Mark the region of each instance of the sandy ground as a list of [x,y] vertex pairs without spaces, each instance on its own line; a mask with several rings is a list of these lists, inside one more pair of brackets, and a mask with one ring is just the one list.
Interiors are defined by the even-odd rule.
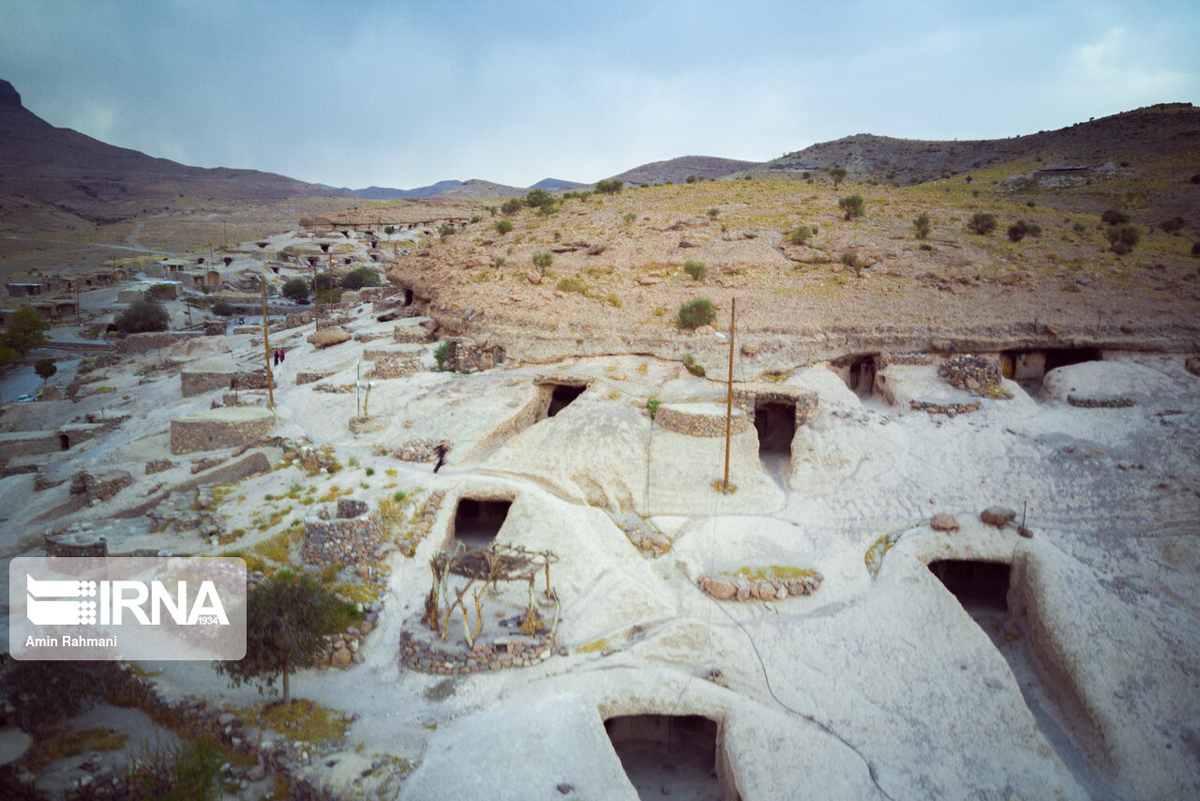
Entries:
[[[370,501],[407,491],[410,513],[433,490],[447,491],[441,512],[413,558],[392,554],[383,611],[358,663],[345,671],[308,669],[293,679],[293,693],[357,716],[345,742],[306,767],[315,781],[359,798],[563,798],[632,798],[638,797],[602,727],[614,714],[702,715],[721,722],[721,748],[741,798],[1179,798],[1200,793],[1200,541],[1200,380],[1185,371],[1183,356],[1143,356],[1063,367],[1049,376],[1037,398],[1010,381],[1011,400],[984,399],[979,412],[948,418],[861,398],[823,364],[788,369],[782,383],[818,393],[820,410],[792,439],[791,455],[760,457],[754,430],[735,438],[731,461],[732,496],[713,491],[723,456],[720,440],[683,436],[651,424],[648,399],[710,402],[724,398],[721,383],[689,376],[677,362],[638,356],[579,358],[548,365],[513,364],[469,376],[432,372],[372,383],[369,430],[354,434],[355,394],[321,392],[318,386],[354,385],[364,343],[352,341],[317,352],[304,340],[312,325],[271,339],[289,351],[277,374],[275,436],[331,445],[345,470],[311,479],[292,466],[238,482],[219,506],[227,527],[248,532],[236,544],[216,546],[194,533],[143,535],[176,552],[212,554],[262,541],[281,529],[256,530],[255,516],[299,483],[324,495],[334,484]],[[432,555],[448,541],[456,497],[491,493],[514,499],[498,541],[559,554],[552,578],[562,604],[557,655],[537,666],[448,679],[409,671],[396,658],[400,631],[418,631]],[[101,370],[77,400],[5,409],[4,430],[53,427],[94,411],[133,416],[114,431],[62,454],[25,458],[51,474],[128,469],[135,483],[102,505],[55,517],[67,485],[35,493],[31,474],[0,479],[4,556],[38,553],[37,535],[79,521],[103,521],[190,477],[193,458],[223,454],[169,455],[169,420],[208,408],[221,391],[183,399],[177,372],[152,355]],[[817,569],[825,580],[814,595],[777,601],[715,602],[696,587],[697,578],[772,564]],[[946,558],[1012,564],[1006,610],[974,617],[925,565]],[[212,704],[243,708],[261,700],[252,687],[232,688],[205,663],[144,664],[165,697],[202,696]],[[588,391],[555,417],[532,425],[521,421],[540,396],[534,381],[547,373],[587,378]],[[204,339],[167,355],[182,362],[228,354],[239,364],[261,359],[261,341],[242,335]],[[932,365],[888,374],[901,396],[945,402],[968,395],[943,383]],[[449,439],[453,448],[443,471],[374,453],[422,438]],[[979,511],[996,504],[1014,508],[1034,534],[1029,539],[980,523]],[[635,548],[623,530],[634,524],[671,539],[670,551],[656,558]],[[1088,409],[1069,405],[1066,395],[1133,398],[1132,407]],[[364,304],[350,327],[355,334],[391,334]],[[961,525],[956,533],[934,532],[927,523],[937,511],[953,514]],[[295,385],[297,370],[340,370],[314,384]],[[754,360],[738,359],[735,379],[757,379]],[[174,468],[146,476],[145,461],[170,457]],[[892,543],[873,575],[866,554]],[[715,668],[729,686],[706,679]],[[296,507],[278,525],[304,514]]]

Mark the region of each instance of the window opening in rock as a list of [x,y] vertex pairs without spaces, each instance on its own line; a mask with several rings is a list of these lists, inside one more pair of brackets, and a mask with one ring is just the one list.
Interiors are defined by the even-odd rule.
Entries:
[[714,721],[698,715],[661,715],[647,714],[612,717],[605,722],[606,731],[629,779],[641,799],[660,799],[669,794],[671,798],[700,799],[704,801],[734,801],[738,794],[729,787],[723,787],[718,775],[727,774],[718,753],[718,724]]
[[792,441],[795,435],[795,403],[766,402],[756,405],[754,423],[758,435],[760,454],[771,453],[790,455]]
[[550,401],[546,416],[552,418],[569,405],[581,395],[585,391],[587,387],[583,385],[579,386],[555,384],[552,392]]
[[406,288],[404,291],[404,305],[409,306],[413,305],[414,297],[413,290]]
[[468,498],[461,498],[457,505],[453,524],[454,540],[475,547],[485,547],[495,540],[505,521],[511,505],[510,500],[483,500]]
[[928,564],[930,570],[960,602],[970,612],[973,607],[1008,612],[1007,595],[1010,578],[1010,568],[1009,564],[966,560],[940,560]]
[[69,436],[64,433],[59,435],[59,440],[60,450],[63,451],[69,450],[70,446]]

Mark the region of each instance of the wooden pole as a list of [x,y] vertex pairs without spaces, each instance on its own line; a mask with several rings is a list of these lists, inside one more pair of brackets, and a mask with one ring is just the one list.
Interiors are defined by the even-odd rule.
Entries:
[[266,369],[267,385],[269,397],[269,408],[274,409],[273,395],[272,357],[269,342],[269,332],[267,315],[266,294],[266,277],[267,271],[264,264],[264,269],[260,284],[263,321],[264,349],[266,360]]
[[734,352],[734,342],[736,318],[736,297],[732,301],[730,332],[730,345],[727,390],[727,413],[725,439],[725,451],[724,474],[722,489],[723,493],[729,493],[730,447],[731,439],[732,400],[733,396],[732,388]]
[[314,331],[319,331],[319,298],[317,294],[317,280],[316,259],[309,263],[312,268],[313,276],[314,303],[315,313],[315,326]]

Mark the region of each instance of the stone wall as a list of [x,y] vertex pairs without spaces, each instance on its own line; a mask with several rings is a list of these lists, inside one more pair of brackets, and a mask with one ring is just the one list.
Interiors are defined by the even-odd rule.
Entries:
[[373,368],[367,377],[383,379],[408,377],[421,370],[421,363],[420,356],[409,352],[367,349],[363,354],[363,359],[373,362]]
[[931,414],[941,414],[951,417],[976,411],[980,409],[981,405],[979,401],[964,403],[939,403],[927,401],[910,400],[910,408],[915,411],[924,411]]
[[970,391],[976,391],[994,388],[1000,385],[1002,378],[1001,366],[997,359],[974,355],[960,355],[947,360],[939,370],[939,374],[951,385],[957,388]]
[[230,380],[236,377],[236,372],[194,372],[186,370],[180,373],[182,397],[191,397],[202,394],[218,388],[228,388]]
[[818,395],[813,391],[797,388],[755,383],[735,387],[733,393],[733,402],[736,408],[741,409],[752,424],[754,420],[757,406],[766,403],[777,403],[794,406],[795,414],[795,424],[797,428],[807,423],[815,414],[819,406]]
[[11,433],[0,433],[0,459],[9,459],[22,456],[31,456],[61,451],[60,439],[57,433],[49,431],[26,431]]
[[763,578],[757,580],[700,576],[697,581],[701,589],[710,596],[719,600],[744,601],[753,600],[772,601],[783,600],[789,597],[807,596],[819,589],[824,579],[823,575],[817,571],[808,575],[784,578]]
[[357,564],[371,561],[374,551],[381,543],[383,531],[383,521],[379,508],[371,509],[367,502],[348,498],[339,498],[336,505],[336,517],[328,518],[328,506],[323,506],[314,514],[306,518],[304,524],[305,531],[302,552],[304,561],[309,564]]
[[504,349],[499,347],[491,348],[482,346],[472,341],[466,340],[461,340],[456,342],[446,366],[450,370],[457,372],[477,372],[488,369],[502,363],[505,357]]
[[469,650],[454,651],[433,646],[415,638],[408,631],[402,631],[400,642],[400,661],[411,669],[421,672],[444,675],[458,675],[536,665],[548,660],[554,654],[554,641],[545,637],[529,638],[518,636],[499,638],[491,643],[478,642]]
[[[694,403],[690,404],[663,404],[658,407],[653,421],[663,429],[691,436],[702,437],[724,437],[726,430],[726,414],[722,405],[714,403]],[[731,434],[741,434],[751,429],[751,423],[741,409],[734,409],[731,430]]]
[[68,448],[69,448],[105,433],[113,427],[103,423],[66,424],[58,430],[61,445],[61,437],[66,436]]
[[925,366],[933,364],[933,357],[926,353],[904,353],[900,354],[892,353],[885,353],[876,358],[876,366],[877,372],[883,370],[887,367],[893,365],[916,366]]
[[46,555],[52,557],[104,557],[108,555],[107,539],[103,536],[91,536],[68,533],[53,533],[44,535],[43,544]]
[[116,345],[116,353],[123,355],[140,354],[149,352],[157,349],[169,347],[177,342],[177,337],[169,333],[160,332],[140,333],[130,335],[118,341]]
[[240,446],[266,436],[275,423],[274,415],[270,410],[248,407],[235,407],[215,409],[176,419],[171,422],[171,453],[178,454]]

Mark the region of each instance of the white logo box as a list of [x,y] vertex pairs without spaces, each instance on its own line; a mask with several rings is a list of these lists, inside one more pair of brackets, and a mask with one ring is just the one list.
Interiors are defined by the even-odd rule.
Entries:
[[241,558],[167,557],[17,557],[9,565],[9,652],[17,660],[240,660],[246,653],[246,566]]

